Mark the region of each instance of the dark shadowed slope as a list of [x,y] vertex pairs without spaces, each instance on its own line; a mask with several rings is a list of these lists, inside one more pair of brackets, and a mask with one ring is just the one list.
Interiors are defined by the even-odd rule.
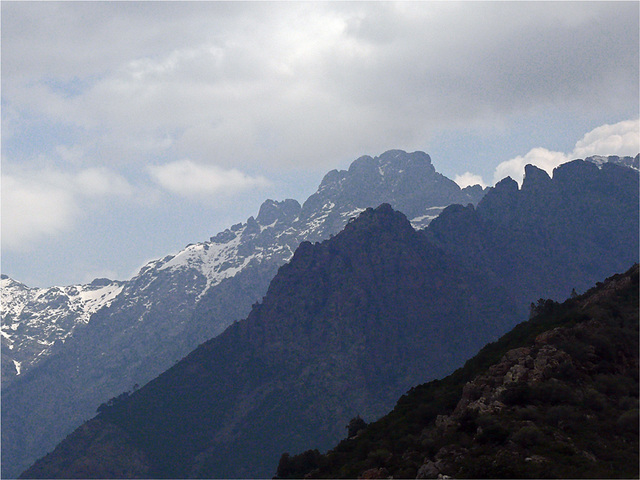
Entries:
[[324,455],[312,450],[296,456],[282,455],[277,474],[282,478],[439,478],[445,475],[454,478],[637,478],[639,470],[638,447],[638,264],[626,273],[612,277],[583,295],[559,304],[547,300],[533,319],[519,325],[495,343],[489,345],[448,378],[416,387],[400,399],[394,410]]
[[599,167],[591,162],[578,160],[556,167],[552,179],[542,170],[529,165],[521,188],[510,178],[504,179],[488,192],[477,207],[456,205],[449,207],[429,225],[425,232],[430,241],[465,263],[474,265],[494,278],[505,282],[517,304],[524,308],[541,297],[559,300],[568,297],[574,288],[579,293],[602,279],[624,270],[638,260],[639,244],[639,187],[637,170],[606,163]]

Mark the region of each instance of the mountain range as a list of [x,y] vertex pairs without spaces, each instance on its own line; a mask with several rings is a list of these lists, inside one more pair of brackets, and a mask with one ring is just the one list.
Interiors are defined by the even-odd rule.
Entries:
[[[261,299],[279,267],[290,259],[301,241],[319,241],[339,232],[348,221],[366,208],[387,202],[408,215],[417,229],[426,225],[451,203],[476,204],[486,191],[478,186],[463,189],[436,171],[427,153],[393,150],[376,157],[364,156],[354,161],[347,171],[332,170],[324,177],[317,191],[301,205],[296,200],[264,201],[256,217],[235,225],[203,242],[191,244],[178,253],[147,263],[133,279],[122,282],[99,280],[96,285],[31,289],[3,276],[2,343],[3,368],[2,409],[2,477],[16,476],[32,462],[52,448],[79,424],[94,415],[96,407],[110,398],[147,382],[174,364],[201,343],[220,334],[230,324],[247,316],[253,304]],[[81,300],[98,285],[110,292],[101,304]]]
[[119,476],[164,477],[263,477],[273,475],[279,454],[308,447],[324,449],[339,439],[348,419],[359,413],[373,419],[389,410],[398,396],[413,385],[447,374],[486,344],[524,319],[532,301],[542,296],[563,297],[576,288],[580,290],[638,261],[638,171],[615,165],[576,161],[557,167],[552,178],[539,169],[528,167],[522,188],[508,178],[489,191],[476,207],[450,206],[424,230],[416,232],[407,218],[387,205],[364,211],[340,233],[321,243],[301,242],[290,262],[279,269],[262,301],[255,304],[246,319],[233,323],[223,334],[203,344],[180,362],[142,388],[120,394],[101,406],[99,415],[75,431],[25,476],[57,477]]

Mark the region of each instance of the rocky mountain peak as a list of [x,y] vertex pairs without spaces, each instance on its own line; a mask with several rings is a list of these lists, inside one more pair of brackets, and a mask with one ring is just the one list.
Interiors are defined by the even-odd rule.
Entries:
[[[478,212],[483,214],[485,217],[501,219],[500,216],[511,210],[516,204],[519,191],[518,183],[510,177],[507,177],[497,183],[494,187],[490,189],[478,204]],[[509,219],[503,218],[506,222]]]
[[432,164],[430,156],[424,152],[420,151],[409,153],[402,150],[390,150],[377,157],[384,174],[389,170],[401,173],[406,171],[419,170],[430,173],[434,173],[435,169]]
[[631,168],[636,170],[640,170],[640,153],[634,157],[630,156],[625,156],[621,157],[616,155],[602,156],[598,155],[585,158],[585,162],[586,161],[593,163],[601,167],[602,166],[607,163],[614,164]]
[[348,170],[349,174],[354,175],[372,172],[377,163],[375,159],[368,155],[364,155],[353,161],[350,165]]
[[346,226],[344,232],[350,232],[357,229],[369,232],[372,229],[392,231],[397,234],[403,232],[411,234],[415,232],[406,217],[403,213],[396,211],[388,203],[384,203],[376,208],[368,208],[364,211],[353,221]]
[[527,191],[536,189],[543,188],[551,183],[551,177],[547,173],[547,172],[533,165],[529,164],[525,166],[525,173],[522,185],[522,190]]
[[259,224],[264,226],[273,224],[277,220],[285,223],[289,223],[295,219],[300,212],[301,208],[300,204],[296,200],[288,199],[281,201],[276,201],[269,199],[264,202],[261,206],[256,220]]
[[578,159],[560,165],[553,170],[553,179],[563,184],[571,184],[575,185],[582,184],[587,184],[598,180],[599,169],[597,165],[591,162]]
[[363,156],[354,161],[350,166],[348,172],[351,175],[356,175],[381,177],[389,175],[396,176],[411,171],[415,173],[430,174],[434,173],[435,169],[431,163],[431,159],[428,154],[420,151],[409,153],[402,150],[389,150],[377,157]]
[[[113,283],[115,282],[110,279],[106,278],[95,278],[89,285],[92,287],[101,287],[109,285]],[[114,283],[122,283],[120,282],[116,282]]]
[[518,191],[518,183],[509,176],[508,176],[496,183],[494,187],[494,192],[507,192],[512,193]]
[[[428,154],[419,151],[410,153],[400,150],[390,150],[377,157],[363,156],[354,161],[347,171],[333,170],[325,176],[316,194],[312,195],[303,206],[303,213],[314,211],[329,203],[347,205],[355,209],[360,209],[386,202],[407,215],[411,219],[422,218],[426,221],[418,225],[422,228],[447,205],[454,203],[477,203],[484,192],[475,190],[462,191],[456,183],[436,172]],[[436,212],[426,210],[425,205],[441,208]]]

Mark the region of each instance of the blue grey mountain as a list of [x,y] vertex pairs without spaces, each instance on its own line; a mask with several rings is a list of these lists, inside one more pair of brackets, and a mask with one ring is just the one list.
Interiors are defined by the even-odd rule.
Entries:
[[[364,156],[354,161],[347,171],[333,170],[324,177],[317,191],[301,205],[296,200],[264,201],[256,217],[235,225],[203,242],[191,244],[181,251],[146,264],[134,278],[124,282],[101,282],[97,285],[31,289],[8,278],[3,278],[2,341],[3,370],[2,409],[2,474],[4,478],[16,475],[51,448],[79,424],[94,414],[97,407],[110,398],[147,382],[179,360],[201,343],[220,334],[230,324],[247,316],[253,303],[261,299],[278,268],[289,260],[301,241],[321,241],[342,230],[349,220],[367,208],[386,202],[407,215],[415,228],[424,227],[449,204],[476,204],[485,193],[480,186],[462,188],[436,171],[427,153],[393,150],[376,157]],[[92,297],[94,290],[103,303]]]
[[[327,447],[340,438],[347,420],[359,413],[372,420],[392,407],[397,396],[411,386],[449,373],[486,343],[526,318],[530,303],[540,297],[563,298],[574,288],[580,290],[638,261],[638,171],[610,163],[600,165],[579,160],[557,167],[551,177],[537,168],[528,166],[522,188],[509,178],[489,190],[477,206],[451,205],[422,231],[415,231],[405,216],[386,205],[364,211],[340,233],[321,243],[300,242],[291,261],[279,269],[262,301],[256,303],[246,318],[232,324],[224,333],[203,344],[173,367],[130,395],[125,393],[100,407],[100,415],[78,428],[50,454],[25,473],[25,477],[253,477],[273,476],[280,452]],[[103,328],[103,339],[122,331]],[[205,313],[202,322],[214,317]]]

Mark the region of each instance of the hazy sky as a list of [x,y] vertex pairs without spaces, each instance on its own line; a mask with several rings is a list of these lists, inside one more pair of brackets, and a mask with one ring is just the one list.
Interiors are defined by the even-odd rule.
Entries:
[[307,199],[329,169],[344,169],[361,154],[376,155],[393,148],[429,152],[438,171],[463,184],[480,182],[489,186],[508,174],[519,179],[524,163],[535,163],[549,170],[561,162],[596,154],[636,155],[639,149],[639,4],[635,2],[495,2],[300,2],[2,2],[2,272],[34,287],[87,282],[96,277],[130,278],[145,261],[169,254],[256,214],[263,199]]

